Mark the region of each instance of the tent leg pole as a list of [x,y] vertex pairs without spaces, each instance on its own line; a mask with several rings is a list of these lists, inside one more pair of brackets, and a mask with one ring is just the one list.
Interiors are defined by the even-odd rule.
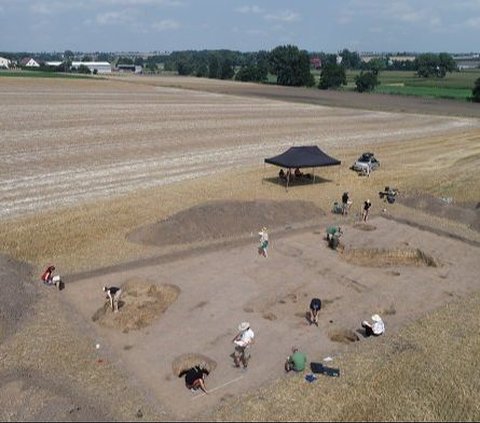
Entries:
[[314,171],[315,173],[315,168],[312,168],[313,177],[312,178],[312,185],[314,183],[315,179],[315,175]]

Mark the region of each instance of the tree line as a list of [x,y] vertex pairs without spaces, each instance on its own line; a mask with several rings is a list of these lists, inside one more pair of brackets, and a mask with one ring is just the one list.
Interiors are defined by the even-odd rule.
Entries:
[[[312,73],[313,68],[320,70],[320,78],[317,87],[321,89],[338,89],[347,84],[346,70],[360,70],[360,74],[355,77],[356,90],[360,92],[373,91],[379,83],[378,74],[385,70],[403,70],[414,71],[419,78],[444,78],[447,73],[457,70],[453,57],[446,53],[435,54],[427,53],[417,55],[413,61],[395,60],[395,56],[376,57],[365,63],[358,53],[345,49],[336,54],[320,52],[308,52],[293,45],[281,45],[269,51],[243,52],[228,50],[195,50],[177,51],[167,54],[144,57],[117,56],[112,53],[97,52],[90,55],[84,55],[67,50],[62,53],[41,53],[36,56],[41,60],[62,60],[62,66],[56,71],[66,71],[75,57],[83,61],[105,61],[118,64],[133,64],[142,66],[146,72],[155,73],[160,70],[174,72],[183,75],[217,79],[264,83],[273,83],[278,85],[311,87],[317,84]],[[26,53],[4,54],[3,56],[12,59],[26,57]],[[80,66],[76,71],[82,73],[90,73],[86,66]],[[478,88],[473,87],[472,100],[476,99]]]

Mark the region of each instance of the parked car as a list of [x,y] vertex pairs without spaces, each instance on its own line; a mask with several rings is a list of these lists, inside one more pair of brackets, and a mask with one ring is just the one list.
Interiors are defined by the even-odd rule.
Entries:
[[353,170],[360,172],[365,172],[368,166],[369,168],[370,166],[370,171],[375,170],[379,167],[380,167],[380,162],[374,157],[374,153],[366,152],[361,155],[355,162],[352,167]]

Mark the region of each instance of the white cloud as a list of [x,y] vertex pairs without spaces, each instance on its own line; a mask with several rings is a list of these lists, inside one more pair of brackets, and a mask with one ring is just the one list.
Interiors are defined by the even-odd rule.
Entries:
[[185,2],[178,0],[93,0],[94,2],[99,3],[109,4],[117,6],[117,5],[122,6],[140,6],[144,5],[163,6],[183,6]]
[[165,19],[167,20],[162,20],[154,23],[152,24],[152,28],[158,31],[173,30],[180,28],[180,24],[176,21],[175,20]]
[[56,0],[45,0],[41,1],[36,1],[30,4],[29,5],[28,10],[32,13],[36,15],[53,15],[57,13],[77,8],[82,6],[82,2],[67,2]]
[[250,30],[246,30],[245,33],[250,36],[263,36],[263,37],[268,35],[268,34],[265,30],[257,29],[248,29]]
[[470,17],[467,21],[466,19],[465,25],[466,27],[474,29],[479,29],[480,31],[480,17],[475,17],[471,18]]
[[34,14],[47,15],[53,14],[53,11],[51,5],[50,6],[44,3],[35,3],[30,6],[30,12]]
[[275,21],[287,22],[291,22],[300,20],[300,16],[298,13],[290,11],[291,10],[286,10],[273,14],[269,14],[265,15],[265,19]]
[[259,7],[260,6],[255,5],[251,6],[245,5],[246,6],[242,6],[234,10],[237,12],[246,14],[247,13],[257,14],[264,13],[264,10]]
[[101,25],[107,25],[126,24],[134,22],[134,18],[130,9],[126,9],[116,12],[109,12],[98,14],[96,17],[96,22]]

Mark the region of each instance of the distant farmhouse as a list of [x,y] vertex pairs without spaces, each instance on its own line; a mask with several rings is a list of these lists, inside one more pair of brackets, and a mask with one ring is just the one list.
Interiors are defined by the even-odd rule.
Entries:
[[40,67],[40,64],[34,59],[30,57],[25,57],[27,58],[23,58],[20,62],[20,66],[25,67],[36,68]]
[[[73,61],[70,66],[74,69],[78,69],[82,65],[86,66],[93,74],[95,70],[99,74],[104,74],[112,72],[111,66],[109,62],[87,62]],[[48,61],[44,64],[51,67],[57,67],[59,66],[64,62],[56,61]]]
[[321,69],[322,65],[321,58],[316,56],[310,59],[310,63],[313,68],[316,69]]
[[131,64],[117,64],[117,65],[114,70],[121,73],[131,73],[140,74],[144,71],[143,70],[142,66]]
[[0,69],[4,68],[7,69],[10,67],[11,63],[12,62],[8,59],[1,57],[0,58]]
[[111,73],[112,71],[111,66],[109,62],[85,62],[73,61],[71,66],[73,67],[71,68],[77,69],[82,65],[83,65],[89,68],[92,73],[96,70],[97,74],[104,74]]
[[[414,56],[402,56],[399,55],[395,56],[388,56],[389,64],[390,65],[394,63],[395,62],[412,62],[417,58]],[[369,62],[374,59],[383,59],[388,55],[362,55],[361,58],[362,62],[368,63]]]
[[478,68],[480,67],[480,55],[478,54],[470,54],[468,55],[454,55],[453,58],[459,70],[465,69],[469,69]]

